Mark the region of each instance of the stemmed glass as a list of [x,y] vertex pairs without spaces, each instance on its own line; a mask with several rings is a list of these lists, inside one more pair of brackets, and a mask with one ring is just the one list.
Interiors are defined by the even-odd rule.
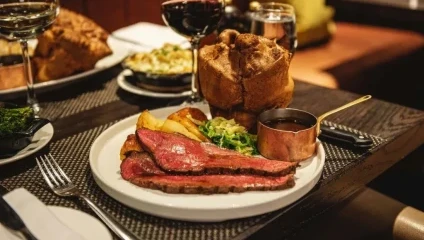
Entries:
[[198,49],[200,40],[217,29],[220,21],[224,13],[225,1],[223,0],[163,0],[161,5],[162,17],[166,25],[179,34],[185,36],[191,42],[192,56],[192,65],[191,96],[187,99],[186,99],[182,105],[190,105],[204,101],[200,94],[199,84],[197,80]]
[[296,51],[297,45],[296,20],[295,13],[293,6],[288,4],[273,2],[266,2],[264,3],[260,3],[255,12],[251,16],[252,21],[251,24],[251,33],[275,40],[278,44],[288,50],[291,54],[291,59]]
[[34,84],[29,52],[28,51],[28,40],[34,38],[46,30],[55,20],[59,12],[59,0],[0,0],[0,36],[10,40],[18,40],[21,46],[24,69],[24,73],[27,83],[27,103],[33,108],[35,116],[37,116],[40,109],[35,93],[33,84]]

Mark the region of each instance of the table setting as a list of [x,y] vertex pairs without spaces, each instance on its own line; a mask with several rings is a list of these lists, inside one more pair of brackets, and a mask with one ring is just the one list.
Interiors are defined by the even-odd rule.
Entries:
[[[26,60],[21,71],[28,70],[29,61],[35,61],[35,70],[26,72],[27,85],[0,91],[0,101],[16,103],[12,109],[0,104],[0,141],[14,139],[23,132],[33,129],[21,147],[0,153],[0,239],[277,239],[294,237],[304,224],[315,219],[327,209],[342,201],[424,142],[423,112],[373,98],[333,89],[327,89],[292,79],[289,73],[290,59],[296,56],[296,38],[293,32],[281,35],[281,31],[294,30],[285,18],[295,19],[291,5],[266,4],[257,12],[256,21],[272,16],[272,26],[265,33],[257,23],[250,34],[226,29],[216,36],[217,42],[199,47],[201,39],[216,31],[225,8],[224,1],[163,1],[161,5],[165,26],[142,22],[108,33],[90,19],[59,7],[58,2],[48,0],[43,6],[51,22],[27,36],[14,34],[14,29],[0,34],[10,39],[37,39],[33,46],[34,53],[30,58],[26,43],[21,43]],[[67,71],[67,76],[41,81],[39,77],[59,74],[48,67],[61,61],[77,71]],[[20,128],[15,125],[20,114],[16,109],[29,111]],[[0,27],[2,16],[14,9],[0,1]],[[81,38],[72,38],[68,30],[79,25]],[[59,41],[50,46],[49,37],[56,34]],[[89,66],[84,66],[84,59],[91,60],[103,56]],[[109,52],[100,56],[94,45]],[[181,25],[184,12],[190,16]],[[73,44],[84,46],[72,51]],[[19,128],[6,133],[5,129]]]
[[[2,209],[5,206],[11,209],[12,213],[2,211],[2,217],[1,222],[5,221],[5,226],[13,229],[17,231],[15,234],[0,225],[0,236],[4,239],[23,239],[18,235],[21,234],[27,239],[93,239],[98,237],[102,239],[113,239],[108,230],[95,218],[83,212],[67,208],[55,206],[47,206],[24,188],[19,188],[10,192],[1,186],[2,198],[0,203]],[[42,216],[43,221],[39,220],[38,216]],[[16,215],[12,215],[16,210]],[[39,237],[37,238],[33,235],[35,234]],[[8,221],[5,217],[9,217]]]

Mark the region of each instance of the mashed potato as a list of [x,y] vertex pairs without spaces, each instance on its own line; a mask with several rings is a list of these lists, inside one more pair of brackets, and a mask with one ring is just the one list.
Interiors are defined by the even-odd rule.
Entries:
[[148,53],[137,53],[127,58],[124,63],[130,68],[135,71],[145,72],[152,74],[176,74],[191,73],[192,69],[192,55],[190,50],[182,49],[180,46],[167,43],[164,46],[158,49],[155,49]]

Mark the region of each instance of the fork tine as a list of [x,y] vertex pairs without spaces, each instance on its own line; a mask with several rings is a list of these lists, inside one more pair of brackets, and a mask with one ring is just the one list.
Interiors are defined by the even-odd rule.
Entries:
[[53,162],[54,160],[54,158],[50,155],[52,154],[49,154],[50,158],[50,159],[49,161],[49,158],[46,154],[45,157],[47,161],[46,161],[50,167],[50,169],[51,169],[53,173],[60,182],[64,185],[66,184],[65,182],[60,175],[56,169],[57,167],[60,171],[61,170],[59,166],[56,164],[55,163],[56,167],[55,168],[52,164],[50,160],[52,160]]
[[49,155],[53,163],[57,168],[58,170],[61,174],[68,182],[68,183],[72,183],[72,182],[67,175],[58,164],[50,153],[49,154]]
[[36,161],[39,168],[45,180],[51,189],[54,189],[54,187],[49,178],[47,174],[46,174],[44,169],[43,168],[41,162],[40,164],[41,159],[40,161],[37,157],[36,160]]
[[47,173],[50,178],[57,186],[58,188],[60,185],[55,178],[51,172],[51,170],[50,170],[45,162],[48,161],[47,157],[45,156],[47,158],[45,158],[41,156],[40,155],[41,162],[43,165]]

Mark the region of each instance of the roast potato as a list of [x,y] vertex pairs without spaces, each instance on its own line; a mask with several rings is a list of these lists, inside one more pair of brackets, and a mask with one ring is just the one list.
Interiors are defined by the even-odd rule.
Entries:
[[194,140],[201,141],[198,137],[186,129],[186,127],[178,122],[177,122],[173,120],[167,119],[164,123],[161,129],[161,131],[171,133],[176,133],[181,134]]
[[146,128],[152,130],[161,130],[163,123],[164,125],[164,120],[159,119],[155,117],[147,110],[144,110],[140,115],[137,121],[136,128],[137,129],[142,128]]
[[168,119],[171,120],[175,121],[179,123],[185,127],[188,131],[189,132],[195,136],[201,141],[205,142],[209,142],[209,139],[202,134],[199,130],[198,126],[193,120],[197,122],[202,122],[207,121],[207,117],[200,109],[196,108],[194,108],[186,107],[168,116]]
[[200,109],[194,108],[188,108],[188,107],[180,110],[169,115],[166,120],[159,119],[154,116],[147,110],[143,111],[140,115],[137,121],[136,129],[142,128],[146,128],[151,130],[162,131],[170,133],[178,133],[195,140],[200,141],[208,142],[210,140],[202,134],[199,130],[197,124],[192,121],[201,122],[208,120],[206,116]]
[[125,159],[128,154],[129,153],[133,151],[140,152],[142,152],[143,151],[141,146],[139,143],[135,134],[131,134],[129,135],[128,135],[126,140],[122,146],[120,152],[120,159],[123,160]]

